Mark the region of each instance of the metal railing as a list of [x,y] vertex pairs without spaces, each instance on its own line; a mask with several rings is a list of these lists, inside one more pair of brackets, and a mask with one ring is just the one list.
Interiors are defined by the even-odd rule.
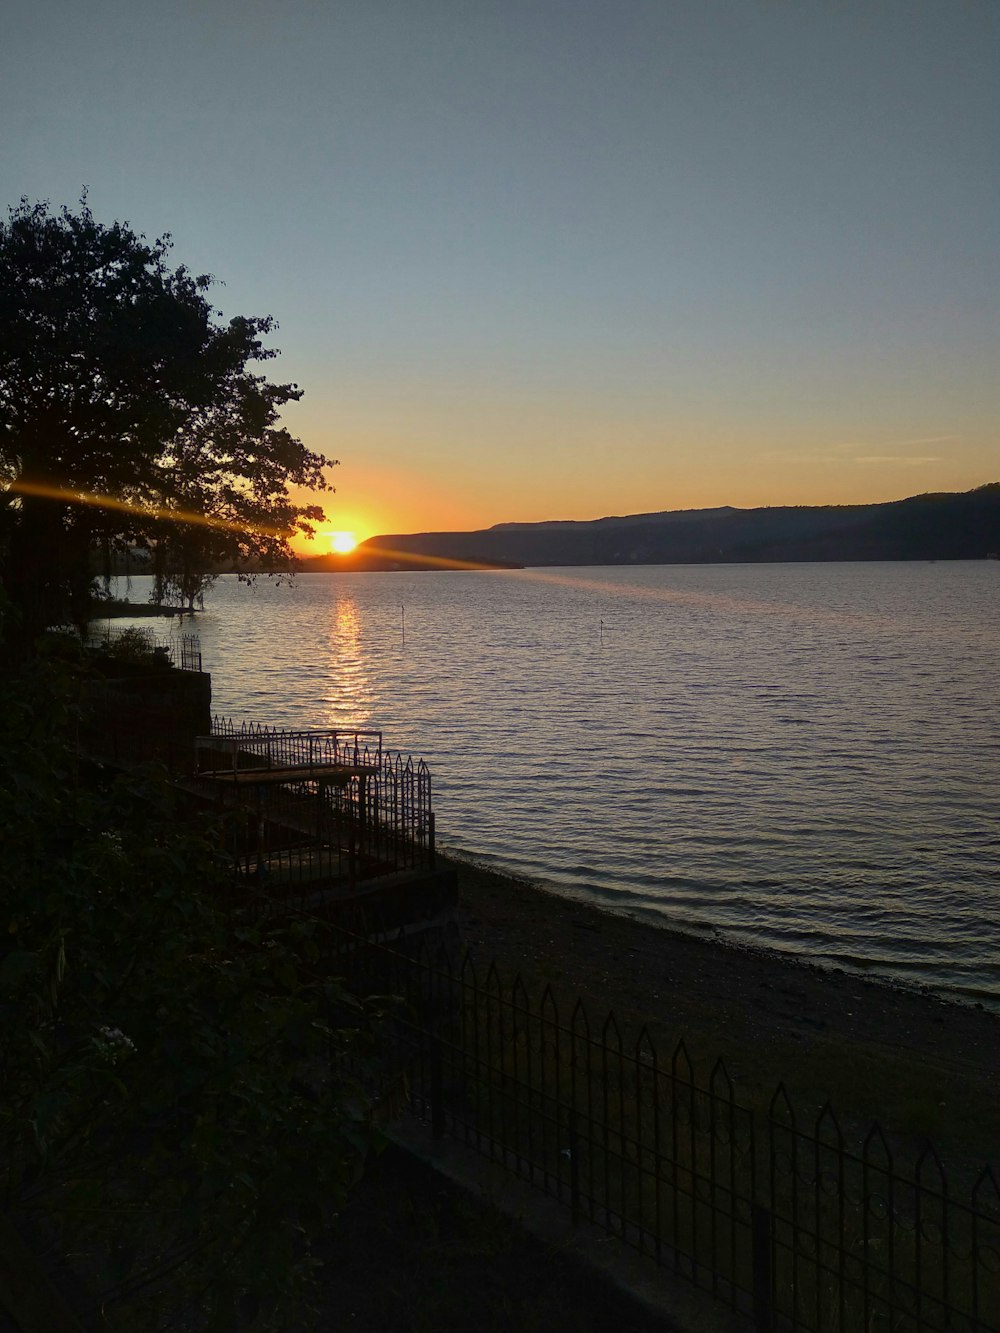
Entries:
[[321,767],[333,765],[382,766],[382,733],[376,730],[346,729],[287,730],[243,722],[238,724],[229,719],[215,716],[212,723],[211,735],[198,741],[206,759],[211,754],[214,767],[236,769],[240,767],[284,768]]
[[669,1053],[660,1052],[646,1028],[627,1040],[612,1013],[595,1023],[581,1001],[562,1013],[550,987],[533,998],[519,978],[506,985],[494,963],[484,970],[468,954],[458,962],[420,946],[414,954],[347,933],[336,964],[351,985],[403,997],[391,1039],[404,1054],[414,1109],[431,1124],[435,1136],[452,1136],[562,1202],[575,1220],[587,1219],[748,1315],[758,1333],[944,1333],[997,1333],[1000,1328],[1000,1185],[989,1166],[954,1185],[936,1151],[928,1145],[910,1164],[878,1125],[858,1141],[849,1137],[829,1104],[816,1115],[803,1115],[781,1085],[765,1113],[742,1104],[721,1059],[701,1077],[682,1041]]
[[179,660],[180,669],[184,670],[202,672],[202,657],[200,639],[197,634],[184,634],[179,637]]
[[328,889],[402,871],[434,868],[435,834],[430,771],[423,760],[383,751],[381,732],[366,730],[289,731],[216,719],[210,736],[197,738],[198,775],[213,789],[217,802],[235,812],[229,823],[228,850],[240,875],[260,887],[272,905],[303,902]]
[[111,657],[126,662],[146,657],[181,670],[202,672],[202,656],[199,636],[195,633],[160,635],[147,625],[129,625],[114,627],[106,627],[89,639],[90,644]]

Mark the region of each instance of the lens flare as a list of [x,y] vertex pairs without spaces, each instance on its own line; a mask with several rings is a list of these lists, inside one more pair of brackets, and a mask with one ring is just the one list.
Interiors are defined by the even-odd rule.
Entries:
[[150,506],[106,494],[98,494],[76,489],[16,479],[5,490],[15,496],[27,496],[53,500],[68,504],[86,506],[148,518],[190,524],[239,533],[250,532],[282,538],[290,536],[288,530],[263,524],[243,524],[218,516],[198,511],[175,508]]
[[[710,610],[738,611],[805,619],[810,622],[890,624],[892,620],[875,614],[833,611],[822,613],[777,602],[771,603],[727,593],[686,589],[649,588],[638,584],[623,585],[590,576],[575,577],[542,568],[494,571],[518,579],[590,591],[614,598],[624,593],[652,602],[701,605]],[[248,527],[220,517],[194,511],[148,507],[116,497],[20,480],[0,486],[0,497],[6,494],[43,497],[71,504],[88,505],[109,510],[239,532],[246,532]],[[365,549],[372,555],[392,562],[402,571],[409,565],[445,571],[483,571],[482,564],[465,560],[399,551],[388,547],[371,545]],[[358,545],[354,533],[336,531],[327,533],[333,551],[346,555]],[[253,527],[253,532],[288,539],[289,531],[260,524]],[[334,545],[339,539],[350,539],[350,546]]]

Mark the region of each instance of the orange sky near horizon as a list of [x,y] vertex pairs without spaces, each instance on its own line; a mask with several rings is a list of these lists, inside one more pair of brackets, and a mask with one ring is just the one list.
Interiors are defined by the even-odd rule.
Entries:
[[452,373],[429,362],[421,379],[382,383],[363,375],[334,389],[325,384],[319,364],[295,365],[305,398],[286,411],[287,426],[311,448],[340,462],[328,474],[336,492],[315,497],[329,517],[321,529],[354,531],[360,541],[376,535],[487,528],[497,523],[595,519],[611,515],[695,508],[878,503],[927,492],[962,491],[1000,479],[1000,460],[990,367],[982,357],[963,358],[927,345],[915,361],[903,365],[894,348],[850,350],[842,344],[837,360],[811,352],[804,367],[783,366],[757,348],[700,366],[698,381],[660,380],[652,349],[645,364],[618,357],[587,377],[549,370],[536,384],[515,383],[508,374]]
[[359,542],[378,535],[487,528],[497,523],[595,519],[611,515],[693,508],[879,503],[930,491],[964,491],[1000,478],[1000,459],[985,429],[977,441],[967,433],[958,449],[958,437],[913,436],[906,438],[781,444],[693,441],[683,466],[675,456],[657,461],[652,451],[644,470],[638,459],[616,467],[615,451],[581,446],[578,468],[566,471],[564,453],[547,465],[543,455],[534,467],[499,445],[464,458],[459,468],[430,451],[426,468],[418,462],[419,446],[407,457],[366,458],[366,441],[341,443],[342,462],[328,473],[335,491],[298,498],[321,504],[327,516],[313,540],[295,539],[295,549],[306,556],[327,553],[331,532],[353,532]]

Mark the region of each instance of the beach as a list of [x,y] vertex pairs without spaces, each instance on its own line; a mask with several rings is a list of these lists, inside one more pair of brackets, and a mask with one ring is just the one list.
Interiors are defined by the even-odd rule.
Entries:
[[717,938],[698,938],[599,909],[470,862],[450,860],[459,875],[458,946],[486,966],[493,959],[508,984],[518,973],[533,995],[550,984],[565,1020],[577,996],[584,1000],[592,1028],[612,1009],[628,1044],[646,1024],[662,1058],[683,1038],[702,1080],[721,1056],[736,1086],[738,1100],[765,1111],[778,1084],[783,1082],[806,1128],[828,1099],[851,1136],[859,1138],[872,1120],[894,1135],[904,1152],[932,1141],[946,1160],[970,1170],[1000,1156],[1000,1016],[969,1005],[946,1002],[931,993],[801,962],[793,956],[741,947]]

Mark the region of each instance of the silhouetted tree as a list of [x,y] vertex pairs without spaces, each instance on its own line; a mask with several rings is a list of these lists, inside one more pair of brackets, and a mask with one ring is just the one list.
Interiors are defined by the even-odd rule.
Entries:
[[275,327],[271,318],[234,317],[224,324],[206,296],[213,278],[167,265],[172,242],[167,234],[150,243],[124,223],[100,224],[83,198],[76,212],[22,199],[0,226],[0,568],[9,603],[6,632],[24,641],[49,624],[81,622],[92,584],[94,549],[127,543],[159,547],[162,567],[192,568],[199,559],[291,562],[290,538],[324,517],[321,507],[294,503],[288,488],[329,489],[323,470],[334,461],[311,451],[278,424],[281,408],[302,396],[295,384],[275,384],[248,367],[276,356],[261,340]]

